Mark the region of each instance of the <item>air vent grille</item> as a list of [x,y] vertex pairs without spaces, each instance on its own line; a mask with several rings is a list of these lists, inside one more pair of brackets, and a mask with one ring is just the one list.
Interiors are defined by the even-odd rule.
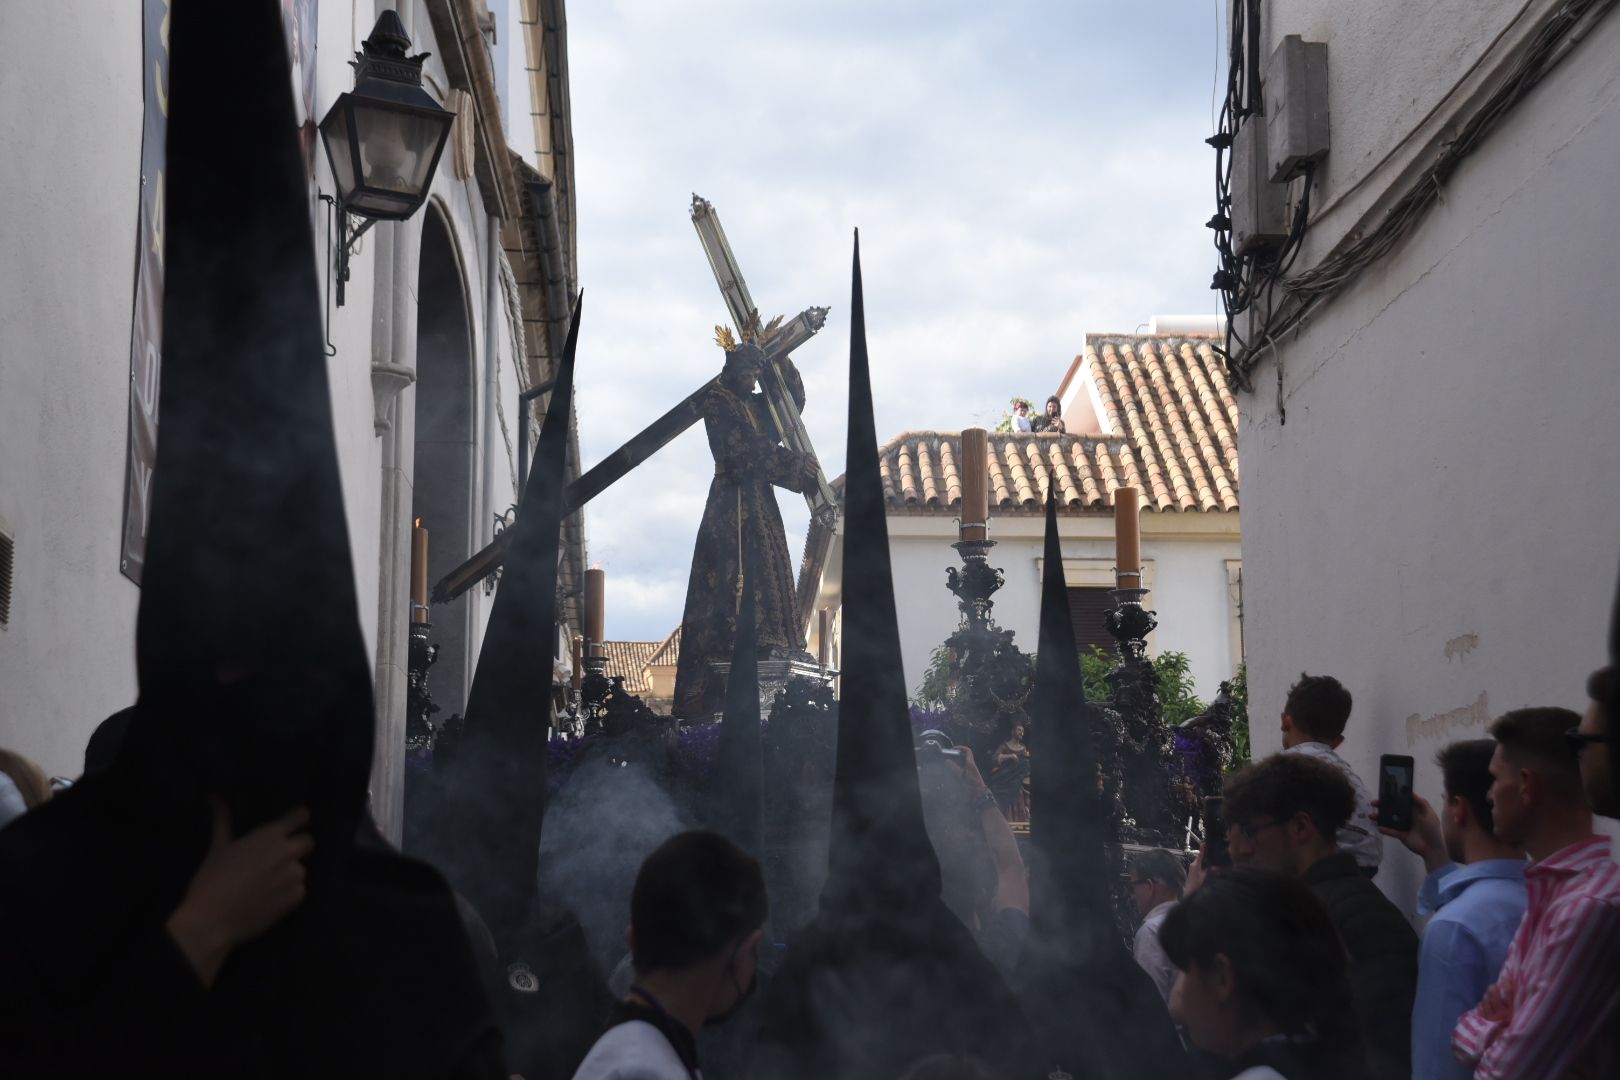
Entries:
[[8,626],[10,621],[14,551],[14,542],[12,536],[0,532],[0,627]]

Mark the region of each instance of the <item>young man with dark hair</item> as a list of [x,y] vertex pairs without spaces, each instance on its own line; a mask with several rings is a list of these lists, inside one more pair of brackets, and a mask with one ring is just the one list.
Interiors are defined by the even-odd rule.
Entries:
[[1461,1017],[1453,1037],[1453,1050],[1477,1078],[1595,1076],[1620,994],[1620,869],[1611,858],[1609,838],[1594,834],[1576,751],[1566,734],[1580,720],[1570,709],[1526,708],[1505,714],[1489,729],[1497,744],[1489,766],[1493,781],[1489,794],[1497,839],[1525,849],[1533,861],[1525,873],[1530,905],[1497,979],[1477,1007]]
[[1330,676],[1318,676],[1302,673],[1299,681],[1289,689],[1281,719],[1282,742],[1285,752],[1307,755],[1330,764],[1340,771],[1352,788],[1355,801],[1353,812],[1340,828],[1336,839],[1339,849],[1350,854],[1369,877],[1375,874],[1382,857],[1382,841],[1372,816],[1371,803],[1366,787],[1348,763],[1335,752],[1344,741],[1344,733],[1352,707],[1351,695],[1338,680]]
[[575,1080],[695,1080],[700,1076],[696,1038],[701,1027],[728,1019],[753,992],[758,968],[757,952],[768,911],[765,883],[759,863],[725,837],[709,831],[692,831],[673,836],[643,861],[631,898],[631,925],[627,935],[636,979],[613,1021],[575,1073]]
[[1615,717],[1609,715],[1609,703],[1616,700],[1616,672],[1614,667],[1607,666],[1592,673],[1587,681],[1588,708],[1570,738],[1578,748],[1579,766],[1588,801],[1595,815],[1620,819],[1620,794],[1614,783],[1612,746],[1620,741],[1620,732],[1616,731]]
[[1167,1003],[1178,972],[1160,944],[1159,930],[1166,917],[1182,896],[1186,878],[1186,869],[1180,857],[1167,850],[1155,849],[1140,854],[1132,861],[1128,880],[1131,901],[1142,921],[1134,936],[1133,954],[1137,962],[1149,975]]
[[1375,1077],[1409,1077],[1411,1016],[1417,977],[1418,938],[1406,918],[1365,875],[1351,855],[1337,848],[1336,837],[1356,807],[1355,793],[1341,771],[1332,764],[1307,755],[1279,753],[1247,767],[1227,779],[1224,792],[1229,846],[1234,864],[1255,866],[1301,879],[1327,910],[1347,949],[1353,996]]
[[1428,872],[1418,896],[1418,915],[1432,915],[1423,934],[1419,958],[1419,978],[1412,1033],[1413,1077],[1417,1080],[1467,1079],[1472,1071],[1451,1052],[1451,1036],[1459,1018],[1476,1004],[1498,975],[1527,906],[1524,849],[1497,839],[1487,794],[1492,783],[1489,765],[1496,746],[1490,738],[1450,743],[1435,756],[1444,778],[1440,812],[1419,796],[1413,799],[1413,827],[1406,833],[1380,827],[1423,859]]

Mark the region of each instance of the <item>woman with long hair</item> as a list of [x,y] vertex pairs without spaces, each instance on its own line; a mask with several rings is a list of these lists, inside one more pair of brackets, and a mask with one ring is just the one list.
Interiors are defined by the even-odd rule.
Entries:
[[1208,879],[1168,914],[1160,930],[1160,944],[1180,972],[1170,995],[1170,1011],[1195,1046],[1227,1064],[1226,1076],[1240,1080],[1363,1080],[1368,1073],[1347,977],[1347,954],[1327,913],[1303,883],[1265,871],[1237,868]]

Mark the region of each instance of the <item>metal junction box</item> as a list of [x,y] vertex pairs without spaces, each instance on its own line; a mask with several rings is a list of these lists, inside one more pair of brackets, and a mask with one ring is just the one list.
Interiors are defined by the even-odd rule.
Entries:
[[1266,174],[1272,182],[1285,182],[1301,174],[1307,164],[1323,157],[1329,149],[1328,72],[1328,48],[1326,43],[1305,41],[1298,35],[1285,36],[1268,62],[1264,73],[1263,84],[1269,167]]
[[1280,246],[1286,239],[1289,230],[1285,186],[1270,182],[1267,164],[1267,141],[1264,117],[1251,115],[1238,129],[1232,147],[1230,190],[1233,251],[1239,255],[1255,254]]

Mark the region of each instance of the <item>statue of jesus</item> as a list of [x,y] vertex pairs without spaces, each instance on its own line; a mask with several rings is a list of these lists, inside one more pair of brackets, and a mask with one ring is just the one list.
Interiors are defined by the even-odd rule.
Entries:
[[[800,493],[815,487],[818,470],[814,457],[783,447],[763,396],[754,390],[767,357],[757,345],[746,342],[727,349],[725,368],[703,402],[703,416],[716,468],[697,538],[683,617],[673,716],[692,719],[707,716],[716,709],[724,684],[710,686],[710,663],[730,660],[741,591],[742,540],[746,532],[758,547],[757,622],[760,660],[786,659],[804,651],[804,628],[797,623],[794,584],[788,546],[773,486]],[[789,358],[777,361],[794,402],[801,411],[805,402],[802,379]]]

